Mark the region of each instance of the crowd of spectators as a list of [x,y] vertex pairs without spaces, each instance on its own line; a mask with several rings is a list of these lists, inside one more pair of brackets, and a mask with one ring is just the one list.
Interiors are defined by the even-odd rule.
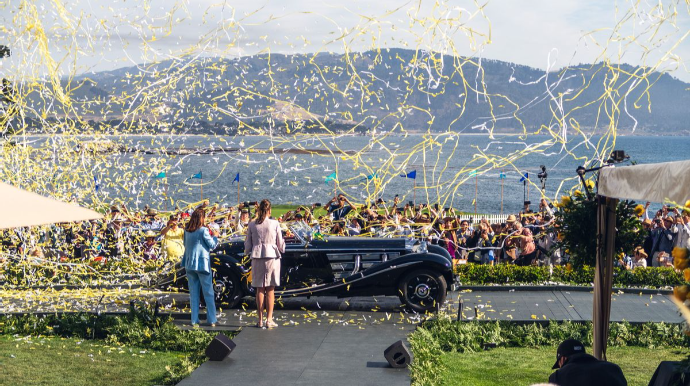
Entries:
[[[504,221],[491,223],[485,218],[474,219],[451,208],[409,202],[403,205],[397,196],[389,203],[380,199],[371,205],[356,205],[340,193],[326,203],[301,206],[278,217],[285,232],[289,232],[288,223],[301,220],[323,235],[352,236],[402,237],[415,238],[444,247],[449,253],[455,264],[478,264],[555,265],[568,263],[568,255],[558,247],[558,229],[553,225],[554,209],[542,198],[537,211],[531,211],[528,204],[520,213],[508,215]],[[142,262],[155,260],[177,262],[184,253],[183,226],[192,210],[180,210],[162,215],[152,208],[146,208],[142,211],[130,211],[124,206],[112,206],[105,218],[76,224],[66,223],[48,226],[0,231],[0,255],[24,255],[65,260],[91,260],[103,262],[126,259]],[[646,232],[645,242],[636,248],[631,256],[621,255],[616,265],[629,269],[640,266],[673,266],[672,249],[677,246],[687,247],[690,239],[690,216],[675,209],[664,207],[650,218],[647,213],[648,203],[644,215],[640,219]],[[209,226],[218,232],[221,239],[244,234],[253,213],[253,203],[245,202],[235,207],[214,205],[207,207]]]
[[631,258],[627,258],[621,263],[628,267],[642,266],[663,267],[673,267],[673,258],[672,253],[674,248],[686,248],[690,247],[690,213],[686,211],[682,211],[674,207],[669,207],[665,205],[650,218],[649,213],[649,201],[644,208],[644,214],[642,218],[642,224],[645,230],[645,239],[642,245],[636,248],[634,254]]

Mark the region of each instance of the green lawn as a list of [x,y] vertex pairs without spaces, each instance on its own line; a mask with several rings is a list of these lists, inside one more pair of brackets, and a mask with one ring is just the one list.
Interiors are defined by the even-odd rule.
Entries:
[[117,346],[110,346],[99,340],[90,341],[70,338],[50,337],[15,337],[4,335],[0,337],[0,385],[51,385],[79,386],[116,385],[120,386],[161,384],[166,371],[165,367],[176,363],[183,354],[175,352],[164,352]]
[[[442,357],[442,362],[448,369],[441,377],[443,385],[491,386],[502,385],[528,385],[548,382],[548,377],[552,372],[551,367],[555,361],[556,347],[543,347],[539,348],[501,348],[475,353],[445,353]],[[640,386],[647,385],[659,363],[663,360],[680,360],[684,356],[678,353],[678,349],[650,349],[638,347],[612,347],[607,350],[608,360],[619,365],[623,371],[630,386]],[[591,353],[591,348],[587,352]]]

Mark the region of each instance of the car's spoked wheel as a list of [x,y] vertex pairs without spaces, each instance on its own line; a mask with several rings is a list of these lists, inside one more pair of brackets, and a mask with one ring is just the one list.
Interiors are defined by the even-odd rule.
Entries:
[[421,313],[435,310],[445,301],[447,286],[445,279],[441,274],[430,270],[419,270],[410,272],[400,281],[399,286],[401,301],[407,305],[413,311]]
[[232,308],[237,306],[242,299],[242,291],[240,285],[241,285],[240,281],[234,273],[228,273],[227,276],[218,276],[214,277],[213,288],[217,302],[227,307]]

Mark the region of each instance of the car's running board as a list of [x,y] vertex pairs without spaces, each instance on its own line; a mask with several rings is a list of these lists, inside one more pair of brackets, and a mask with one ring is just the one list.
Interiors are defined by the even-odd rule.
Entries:
[[409,262],[391,266],[391,267],[385,269],[366,276],[361,272],[347,278],[336,284],[333,283],[323,284],[315,286],[291,290],[275,291],[275,294],[279,296],[289,296],[312,295],[316,293],[331,290],[350,285],[357,282],[388,271],[390,270],[421,263],[416,261],[414,262]]

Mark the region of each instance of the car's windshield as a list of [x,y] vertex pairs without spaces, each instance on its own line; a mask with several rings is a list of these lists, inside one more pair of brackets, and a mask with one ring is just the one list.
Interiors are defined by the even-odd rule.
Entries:
[[290,229],[297,239],[299,239],[302,244],[308,243],[312,238],[312,228],[307,225],[304,221],[295,221],[290,225]]

